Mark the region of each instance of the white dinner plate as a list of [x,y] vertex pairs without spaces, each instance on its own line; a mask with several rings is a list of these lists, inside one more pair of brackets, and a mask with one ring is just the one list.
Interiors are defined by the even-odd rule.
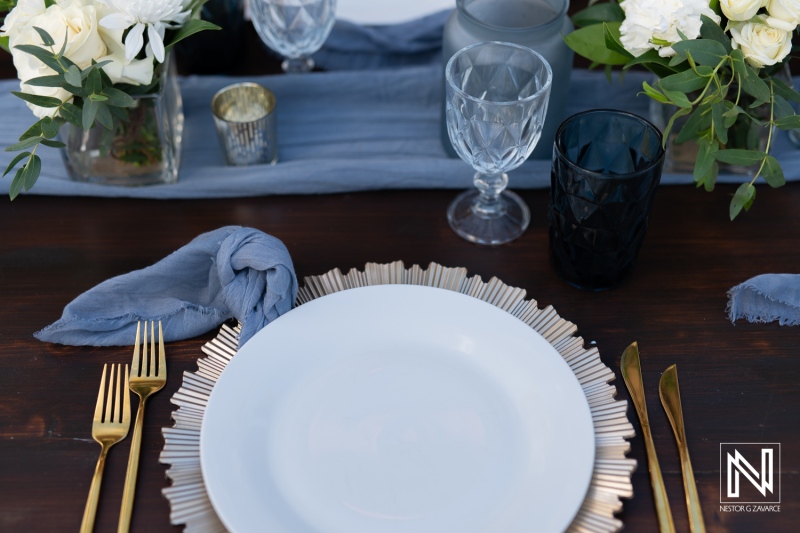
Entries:
[[442,10],[455,8],[455,0],[337,0],[337,18],[365,25],[386,25],[406,22],[429,15]]
[[200,454],[204,481],[214,508],[230,533],[545,533],[562,531],[571,523],[586,494],[594,464],[594,431],[588,403],[573,372],[553,347],[523,322],[491,304],[449,290],[390,284],[346,290],[311,301],[278,318],[248,341],[225,369],[210,396],[202,425]]

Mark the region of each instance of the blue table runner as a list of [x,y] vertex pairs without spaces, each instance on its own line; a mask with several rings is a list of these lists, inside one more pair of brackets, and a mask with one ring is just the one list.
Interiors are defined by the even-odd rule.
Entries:
[[[447,157],[441,143],[440,119],[443,84],[439,65],[390,69],[326,72],[303,75],[282,75],[245,78],[268,86],[277,96],[279,163],[273,166],[226,167],[219,147],[210,110],[210,98],[220,88],[245,79],[218,76],[186,77],[181,80],[185,117],[185,127],[179,181],[175,184],[131,188],[70,182],[58,150],[42,148],[43,172],[31,194],[155,198],[204,198],[291,194],[333,193],[366,190],[414,188],[471,188],[473,170],[463,161]],[[570,87],[567,115],[598,107],[622,109],[647,117],[649,98],[637,94],[647,73],[628,73],[622,81],[608,82],[602,72],[574,70]],[[0,146],[10,145],[36,120],[22,101],[8,93],[18,89],[18,81],[0,81]],[[550,160],[530,160],[510,174],[510,189],[549,187]],[[800,151],[789,142],[786,132],[780,131],[772,151],[782,164],[787,180],[800,180]],[[692,183],[691,175],[664,174],[662,184]],[[0,163],[4,169],[14,154],[1,152]],[[0,191],[8,192],[11,175],[0,180]],[[742,176],[722,176],[719,182],[742,182]]]

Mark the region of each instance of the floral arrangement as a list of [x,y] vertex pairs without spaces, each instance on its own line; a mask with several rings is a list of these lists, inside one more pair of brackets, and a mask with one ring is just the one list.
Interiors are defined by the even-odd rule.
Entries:
[[220,28],[198,17],[205,0],[0,0],[0,9],[9,10],[0,31],[0,46],[11,53],[22,89],[11,93],[24,100],[38,120],[19,137],[19,142],[7,147],[6,151],[20,151],[5,170],[4,176],[19,165],[10,188],[12,201],[22,190],[29,190],[39,178],[42,162],[36,152],[40,145],[62,149],[66,145],[56,138],[62,126],[68,123],[87,131],[96,126],[114,130],[125,127],[129,120],[129,109],[135,106],[133,95],[147,94],[158,90],[160,66],[174,44],[202,30]]
[[743,209],[748,211],[756,197],[755,181],[762,176],[771,187],[779,187],[786,182],[778,161],[770,153],[776,128],[785,130],[800,129],[800,119],[789,102],[800,103],[800,94],[793,89],[787,67],[793,34],[800,20],[800,0],[626,0],[618,2],[592,3],[588,8],[574,15],[573,21],[579,29],[565,37],[567,44],[577,53],[591,60],[594,66],[605,65],[610,78],[611,66],[621,66],[624,71],[638,64],[657,75],[655,84],[643,83],[643,93],[661,104],[674,106],[675,111],[664,130],[664,143],[671,137],[675,143],[694,141],[699,146],[692,176],[698,187],[713,190],[721,164],[753,166],[752,179],[740,185],[731,201],[729,214],[732,221]]

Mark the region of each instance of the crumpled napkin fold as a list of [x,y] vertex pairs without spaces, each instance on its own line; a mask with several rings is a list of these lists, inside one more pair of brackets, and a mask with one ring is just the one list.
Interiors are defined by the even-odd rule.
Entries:
[[727,308],[728,317],[733,322],[738,319],[743,318],[751,322],[759,322],[764,323],[777,321],[782,325],[800,325],[800,274],[764,274],[752,278],[734,287],[728,291],[729,302]]
[[188,244],[151,266],[109,279],[84,293],[68,304],[59,320],[36,333],[35,337],[42,341],[73,345],[113,346],[132,345],[135,338],[137,320],[162,320],[164,341],[172,341],[193,337],[217,327],[229,318],[236,318],[242,325],[240,346],[268,323],[291,309],[297,293],[298,285],[288,250],[279,239],[252,228],[228,226],[198,236]]

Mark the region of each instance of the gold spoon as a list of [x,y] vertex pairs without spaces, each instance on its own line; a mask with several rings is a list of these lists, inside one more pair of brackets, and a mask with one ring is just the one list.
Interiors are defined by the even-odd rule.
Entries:
[[675,533],[675,529],[661,471],[659,465],[652,437],[647,411],[637,342],[634,342],[625,349],[622,355],[620,365],[622,375],[628,389],[641,423],[646,449],[652,489],[661,533]]
[[680,456],[691,533],[705,533],[704,522],[687,445],[682,410],[676,365],[672,365],[664,371],[659,383],[659,395],[674,432]]

